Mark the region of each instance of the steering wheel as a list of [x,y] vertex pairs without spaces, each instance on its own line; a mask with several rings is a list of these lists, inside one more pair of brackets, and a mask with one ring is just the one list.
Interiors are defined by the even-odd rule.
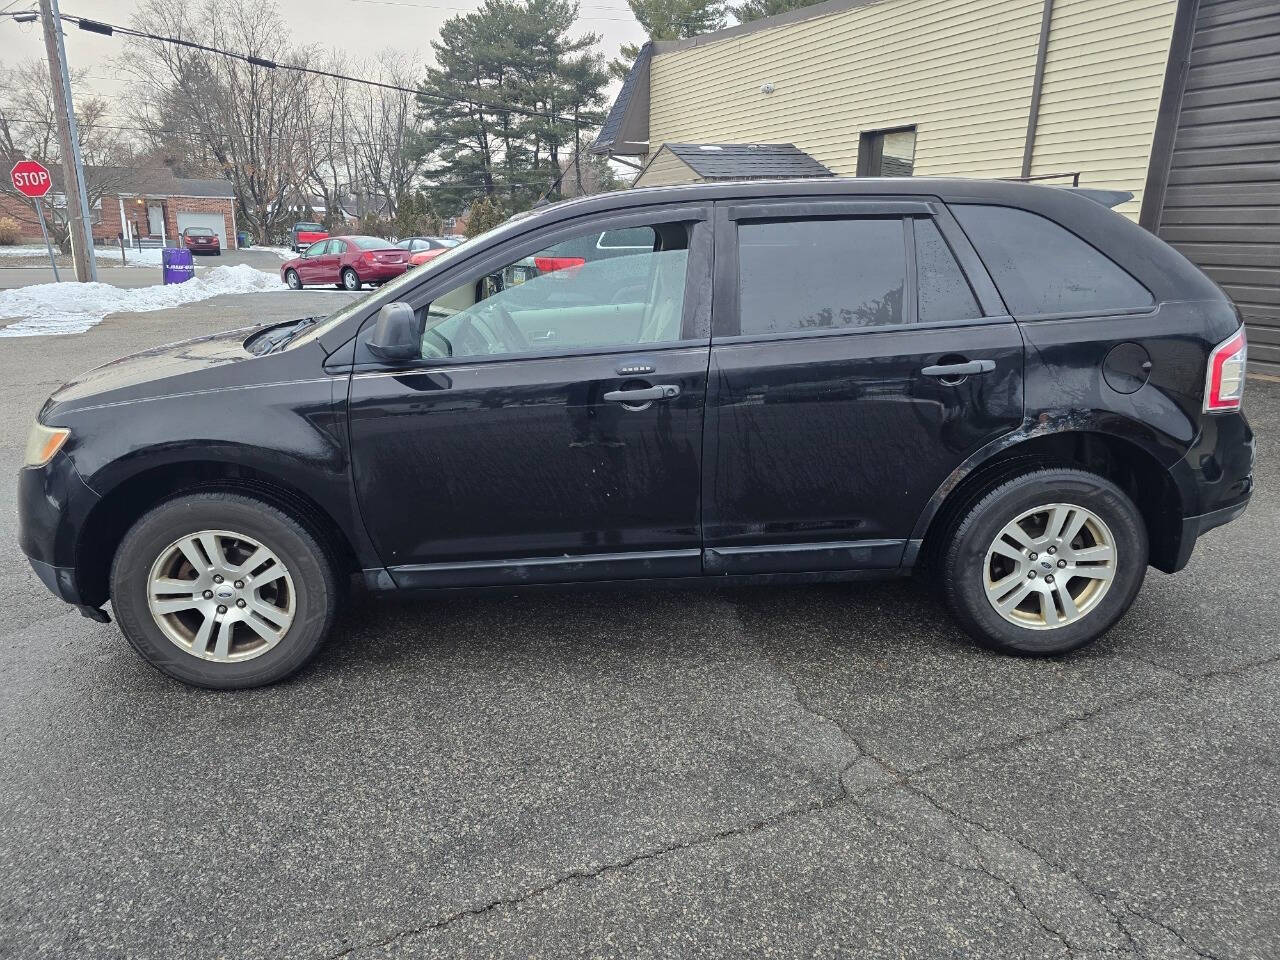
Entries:
[[527,352],[530,348],[530,344],[502,303],[493,303],[488,305],[488,314],[496,322],[493,327],[495,333],[503,343],[504,348],[511,353]]

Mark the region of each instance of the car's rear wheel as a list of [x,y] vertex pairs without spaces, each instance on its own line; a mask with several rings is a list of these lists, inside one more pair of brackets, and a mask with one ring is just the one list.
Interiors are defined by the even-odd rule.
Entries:
[[1142,584],[1148,560],[1147,534],[1141,515],[1128,496],[1107,479],[1078,469],[1050,468],[1023,474],[997,486],[966,511],[954,527],[941,564],[945,597],[955,617],[980,643],[1005,652],[1024,655],[1055,655],[1074,650],[1100,637],[1126,613]]
[[358,275],[354,269],[348,267],[343,269],[341,273],[341,279],[342,287],[347,290],[356,291],[361,289],[361,281]]
[[119,545],[111,573],[113,610],[127,639],[147,661],[165,673],[190,684],[225,689],[252,687],[274,682],[294,672],[312,656],[332,624],[338,590],[332,563],[315,536],[296,520],[267,503],[238,494],[218,491],[180,497],[160,504],[137,521]]
[[296,270],[290,269],[286,271],[285,278],[288,287],[295,290],[302,289],[302,283],[299,275]]

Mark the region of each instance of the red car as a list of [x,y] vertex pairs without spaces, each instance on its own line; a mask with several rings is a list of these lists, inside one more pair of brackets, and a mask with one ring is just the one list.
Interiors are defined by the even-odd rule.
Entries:
[[220,241],[218,236],[212,229],[205,227],[189,227],[182,231],[181,237],[185,247],[194,254],[201,253],[220,255]]
[[379,284],[399,276],[408,268],[408,252],[383,239],[369,236],[345,236],[322,240],[307,248],[302,255],[287,261],[281,267],[282,280],[293,290],[309,285],[333,284],[348,290],[359,290],[363,284]]
[[411,237],[398,242],[396,246],[409,251],[409,263],[410,267],[423,265],[457,245],[462,241],[453,238],[431,237]]

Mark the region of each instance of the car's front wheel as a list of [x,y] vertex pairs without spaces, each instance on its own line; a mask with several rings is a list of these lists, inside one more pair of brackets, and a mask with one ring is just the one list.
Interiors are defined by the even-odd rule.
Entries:
[[295,519],[263,501],[235,493],[213,491],[170,499],[151,510],[135,523],[118,547],[111,574],[113,610],[126,638],[148,662],[174,678],[199,686],[226,689],[253,687],[280,680],[297,670],[313,655],[332,624],[338,591],[333,565],[316,537]]
[[286,271],[285,278],[286,283],[290,289],[297,290],[302,289],[302,283],[299,275],[296,270],[291,269]]
[[341,273],[341,282],[344,289],[352,291],[357,291],[361,289],[361,281],[355,270],[351,268],[344,268]]
[[1030,472],[1002,483],[970,507],[958,521],[945,548],[941,570],[945,596],[954,615],[970,634],[986,646],[1020,655],[1056,655],[1076,649],[1100,637],[1127,611],[1142,585],[1148,561],[1148,541],[1144,521],[1130,498],[1108,479],[1079,469],[1053,468]]

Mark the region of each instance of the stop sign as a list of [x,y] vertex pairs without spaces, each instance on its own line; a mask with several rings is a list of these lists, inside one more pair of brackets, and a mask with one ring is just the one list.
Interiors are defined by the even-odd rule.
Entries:
[[37,161],[28,160],[16,163],[11,172],[11,178],[14,188],[30,198],[40,198],[49,192],[52,186],[50,174],[47,168]]

